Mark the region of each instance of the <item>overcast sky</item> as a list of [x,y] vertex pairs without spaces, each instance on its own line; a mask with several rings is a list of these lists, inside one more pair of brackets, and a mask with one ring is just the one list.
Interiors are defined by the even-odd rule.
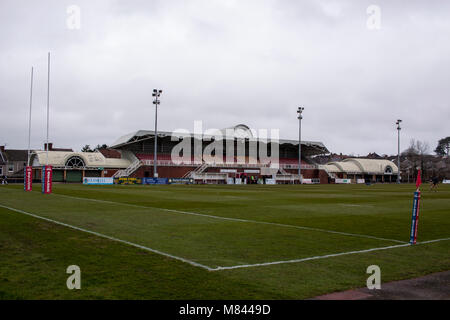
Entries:
[[[7,142],[7,148],[23,148],[27,147],[30,69],[35,67],[35,79],[31,147],[42,148],[45,138],[47,74],[47,52],[51,51],[50,141],[59,147],[71,147],[78,151],[83,145],[111,144],[120,136],[141,129],[153,130],[154,116],[151,93],[153,88],[163,88],[158,123],[161,130],[184,128],[193,131],[193,120],[203,120],[205,128],[223,128],[242,123],[256,129],[280,128],[280,138],[298,139],[297,106],[305,106],[301,135],[306,140],[321,141],[333,152],[364,155],[370,152],[395,154],[397,149],[396,119],[403,119],[402,143],[405,149],[411,138],[427,141],[432,152],[440,138],[449,136],[450,102],[450,1],[401,1],[201,0],[171,1],[150,0],[94,1],[0,0],[0,146]],[[75,11],[66,12],[72,4],[80,8],[80,28],[77,29]]]

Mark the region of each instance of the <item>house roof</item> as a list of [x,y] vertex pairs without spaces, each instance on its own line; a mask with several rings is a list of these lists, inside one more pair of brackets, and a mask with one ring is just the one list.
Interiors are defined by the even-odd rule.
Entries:
[[[19,150],[11,149],[7,149],[2,152],[3,156],[5,159],[5,161],[22,161],[26,162],[28,158],[28,151],[26,150]],[[0,156],[0,161],[2,160]]]

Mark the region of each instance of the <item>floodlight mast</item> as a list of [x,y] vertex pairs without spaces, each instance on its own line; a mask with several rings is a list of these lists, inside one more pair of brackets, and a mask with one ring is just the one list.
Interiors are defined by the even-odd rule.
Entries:
[[30,93],[29,118],[28,139],[27,166],[30,166],[30,158],[31,150],[30,152],[31,138],[31,124],[32,106],[33,88],[33,66],[31,69],[31,76]]
[[302,113],[304,109],[304,107],[298,107],[297,114],[298,112],[299,126],[299,145],[298,149],[299,153],[298,162],[298,169],[299,181],[301,185],[302,183],[301,170],[301,121],[303,117],[302,118]]
[[397,179],[397,183],[400,184],[400,129],[401,131],[400,123],[403,121],[400,119],[398,119],[396,123],[397,124],[398,138],[398,155],[397,164],[398,168]]
[[49,160],[48,156],[49,142],[49,110],[50,90],[50,52],[48,52],[48,73],[47,92],[47,119],[46,138],[46,166],[48,166]]
[[158,177],[157,170],[157,112],[158,106],[160,102],[159,98],[162,92],[162,90],[157,89],[153,89],[153,93],[152,95],[154,98],[153,104],[155,105],[155,121],[154,140],[154,172],[153,177]]

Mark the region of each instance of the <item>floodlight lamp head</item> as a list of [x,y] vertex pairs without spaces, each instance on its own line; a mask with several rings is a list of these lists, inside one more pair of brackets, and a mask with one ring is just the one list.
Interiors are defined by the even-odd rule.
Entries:
[[298,119],[302,119],[302,113],[304,109],[304,107],[298,107],[297,114],[298,112]]

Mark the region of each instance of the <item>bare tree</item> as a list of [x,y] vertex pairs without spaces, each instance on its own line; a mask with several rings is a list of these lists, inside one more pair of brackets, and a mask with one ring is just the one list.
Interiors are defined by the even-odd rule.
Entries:
[[408,170],[411,170],[407,174],[411,174],[414,179],[417,177],[417,168],[420,167],[421,169],[422,177],[425,177],[427,173],[430,168],[428,161],[426,161],[429,150],[429,144],[425,142],[419,140],[411,139],[409,147],[404,151],[402,153],[408,163]]
[[401,154],[412,157],[417,156],[422,156],[428,154],[429,149],[429,145],[427,142],[423,142],[419,140],[412,139],[411,138],[409,147]]
[[427,142],[423,142],[419,140],[416,141],[416,145],[415,147],[419,155],[423,156],[424,155],[428,154],[430,147],[429,149],[429,144]]

